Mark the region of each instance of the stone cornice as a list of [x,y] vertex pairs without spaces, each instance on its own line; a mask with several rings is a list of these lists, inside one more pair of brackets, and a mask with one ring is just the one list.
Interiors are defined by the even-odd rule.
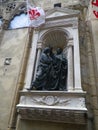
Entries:
[[38,28],[42,29],[49,28],[56,26],[55,27],[57,26],[62,27],[72,27],[73,25],[73,28],[78,28],[78,19],[74,17],[73,18],[69,18],[67,19],[66,17],[66,20],[63,16],[62,19],[60,16],[58,20],[52,19],[51,21],[49,18],[49,22],[47,19],[45,23],[45,24]]
[[51,94],[55,96],[56,95],[64,95],[62,96],[66,95],[70,95],[68,94],[72,95],[83,96],[84,97],[86,93],[85,91],[81,92],[77,92],[73,91],[72,92],[64,91],[37,91],[39,90],[35,91],[34,90],[32,91],[22,90],[24,91],[20,91],[20,95],[22,96],[26,95],[24,96],[29,95],[40,95],[40,96],[44,94],[45,95],[51,95]]

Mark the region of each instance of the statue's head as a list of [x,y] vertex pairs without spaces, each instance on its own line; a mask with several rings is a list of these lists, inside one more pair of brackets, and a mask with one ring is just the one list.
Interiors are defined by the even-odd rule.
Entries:
[[63,50],[61,48],[57,48],[56,52],[58,53],[56,54],[61,54]]
[[45,47],[47,48],[44,48],[43,52],[46,54],[48,54],[52,51],[51,50],[49,47]]

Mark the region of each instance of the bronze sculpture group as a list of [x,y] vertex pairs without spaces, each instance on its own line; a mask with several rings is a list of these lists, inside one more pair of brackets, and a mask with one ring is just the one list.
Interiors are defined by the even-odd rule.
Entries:
[[36,75],[35,80],[32,81],[31,86],[28,90],[34,90],[32,89],[39,90],[48,90],[53,91],[51,90],[55,91],[58,90],[62,91],[63,90],[67,90],[66,86],[67,74],[67,69],[68,65],[67,64],[67,60],[63,54],[63,50],[61,48],[57,48],[56,53],[53,53],[52,48],[48,47],[47,47],[45,48],[44,48],[40,58],[39,65],[38,64]]

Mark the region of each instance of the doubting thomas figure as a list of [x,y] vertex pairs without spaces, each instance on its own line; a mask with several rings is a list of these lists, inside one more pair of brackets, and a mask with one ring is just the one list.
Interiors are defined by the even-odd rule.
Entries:
[[52,51],[52,48],[46,47],[43,51],[40,58],[39,64],[38,66],[35,80],[32,81],[31,86],[28,90],[34,90],[32,89],[39,90],[66,90],[66,86],[67,72],[68,65],[67,64],[67,60],[63,54],[63,50],[61,48],[57,48],[56,53],[55,55]]

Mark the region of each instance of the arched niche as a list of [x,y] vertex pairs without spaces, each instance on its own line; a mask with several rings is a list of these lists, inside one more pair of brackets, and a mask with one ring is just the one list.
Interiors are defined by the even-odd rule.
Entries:
[[[32,80],[33,82],[36,78],[36,74],[38,73],[37,70],[39,63],[40,60],[41,62],[41,57],[43,59],[41,55],[42,55],[45,48],[47,47],[52,48],[52,52],[55,57],[57,53],[57,49],[61,49],[62,50],[62,54],[59,55],[62,57],[61,59],[60,59],[61,61],[63,57],[63,60],[65,60],[65,62],[66,62],[67,56],[67,44],[68,34],[63,30],[59,28],[55,29],[54,27],[53,29],[47,30],[46,33],[45,31],[41,37],[39,37],[39,38],[37,46],[36,56],[35,60],[35,64],[33,69],[33,73]],[[54,69],[53,68],[53,66],[52,66],[52,71],[50,68],[51,73],[50,71],[50,76],[52,72],[53,74],[53,71],[54,71],[55,75],[56,74],[55,72],[57,70],[53,70]],[[67,69],[64,71],[66,71],[64,75],[65,76],[66,74],[65,80],[67,79]],[[50,56],[52,59],[55,60],[54,58]],[[52,61],[52,62],[53,63],[54,61]],[[64,65],[64,63],[62,64]],[[67,83],[64,83],[66,84],[67,84]],[[68,63],[65,63],[66,64]],[[66,66],[67,68],[67,65]],[[68,81],[65,81],[66,82]],[[66,85],[65,86],[66,88]]]
[[[61,13],[58,13],[58,16],[57,16],[54,11],[53,15],[46,17],[46,24],[41,27],[34,30],[33,36],[32,47],[28,63],[28,66],[25,80],[25,84],[24,88],[30,88],[31,82],[35,77],[37,68],[41,54],[42,50],[46,47],[52,47],[54,52],[55,52],[56,48],[60,47],[61,48],[63,49],[65,56],[68,60],[68,70],[67,85],[68,91],[74,91],[74,90],[78,91],[82,91],[81,86],[81,82],[80,67],[80,63],[79,46],[79,42],[78,37],[79,39],[78,32],[78,19],[74,14],[74,16],[70,14],[70,16],[68,15],[61,16]],[[65,21],[62,20],[64,19]],[[56,16],[56,20],[55,19]]]
[[15,17],[19,16],[23,13],[24,14],[28,13],[27,12],[26,2],[19,2],[21,3],[14,2],[10,2],[9,4],[9,1],[3,9],[4,11],[5,12],[3,17],[4,21],[3,25],[4,27],[2,28],[7,29],[12,29],[14,28],[9,28],[9,26],[12,21]]
[[[44,50],[44,48],[48,47],[52,48],[53,53],[56,54],[57,48],[61,48],[63,50],[63,54],[64,58],[66,58],[68,61],[68,66],[71,66],[69,67],[68,67],[68,71],[66,83],[67,84],[67,91],[68,89],[73,89],[73,61],[72,62],[73,58],[73,44],[72,46],[73,42],[73,39],[71,37],[70,31],[69,33],[66,29],[58,28],[52,28],[54,29],[45,30],[44,33],[41,31],[40,31],[38,36],[36,31],[33,40],[34,41],[32,45],[32,51],[31,58],[34,62],[32,64],[33,68],[32,66],[32,72],[30,68],[28,74],[30,78],[30,72],[32,75],[31,82],[35,79],[37,71],[37,66],[38,68],[40,58],[43,50]],[[31,84],[29,78],[28,82]],[[71,88],[68,87],[69,85]],[[31,64],[32,60],[30,63]],[[71,45],[70,43],[71,41]],[[30,85],[29,86],[30,88]],[[27,86],[26,87],[27,89]]]
[[68,42],[68,40],[73,38],[72,37],[72,36],[70,32],[66,29],[58,27],[59,28],[54,28],[46,30],[43,32],[41,30],[38,40],[38,47],[39,49],[39,45],[42,51],[45,47],[49,47],[53,48],[54,53],[58,47],[59,48],[60,48],[66,51],[67,54]]
[[42,48],[46,47],[47,46],[53,47],[55,50],[58,46],[59,47],[63,49],[67,44],[67,40],[69,37],[69,32],[68,31],[61,28],[53,28],[55,29],[50,29],[45,32],[44,33],[39,39],[39,41],[42,41]]
[[[24,27],[28,27],[28,23],[29,25],[28,21],[27,10],[26,3],[20,3],[16,9],[12,12],[9,18],[9,24],[8,28],[11,29],[21,28]],[[17,5],[15,2],[16,6],[17,6]]]

